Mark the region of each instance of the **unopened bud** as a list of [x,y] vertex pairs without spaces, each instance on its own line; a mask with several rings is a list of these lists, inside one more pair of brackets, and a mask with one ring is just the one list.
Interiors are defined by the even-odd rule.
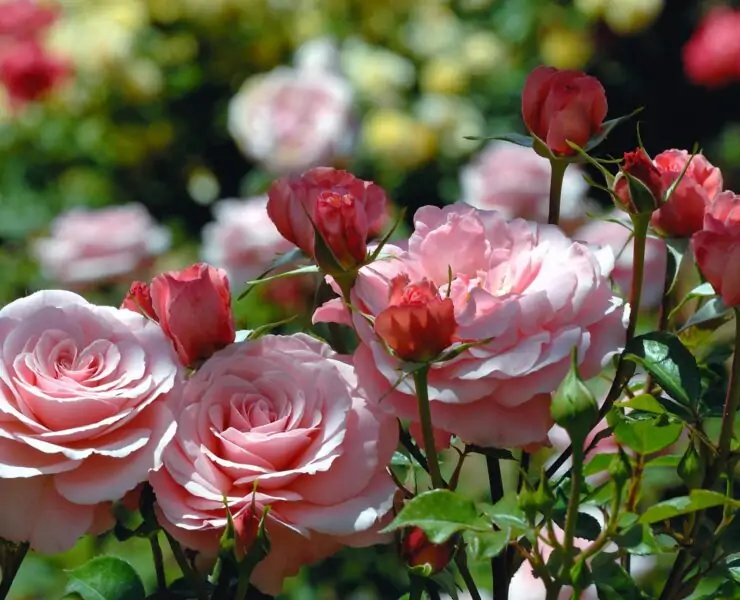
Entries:
[[537,495],[537,492],[525,478],[523,481],[523,485],[518,497],[518,505],[527,518],[530,523],[534,523],[538,514],[540,501]]
[[705,474],[705,467],[692,441],[688,446],[677,467],[677,472],[679,476],[689,489],[693,489],[701,487]]
[[609,476],[617,488],[622,488],[630,478],[632,474],[632,468],[629,456],[628,456],[620,446],[618,453],[614,455],[609,465],[608,470]]
[[582,448],[588,434],[598,422],[599,416],[599,409],[595,397],[579,376],[577,368],[577,352],[575,348],[572,355],[572,362],[570,370],[554,397],[551,406],[551,414],[556,424],[566,430],[574,447]]
[[455,535],[442,544],[435,544],[431,543],[425,533],[418,526],[406,530],[401,543],[401,551],[404,560],[409,567],[421,567],[428,564],[432,574],[442,571],[450,561],[456,549],[457,540]]

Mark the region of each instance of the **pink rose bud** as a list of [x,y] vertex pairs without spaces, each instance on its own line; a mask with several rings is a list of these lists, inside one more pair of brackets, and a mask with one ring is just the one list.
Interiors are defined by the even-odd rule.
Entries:
[[718,6],[709,11],[683,49],[683,63],[687,78],[695,84],[713,88],[721,87],[735,81],[740,81],[740,17],[740,10],[725,6]]
[[159,320],[152,305],[152,301],[149,287],[145,283],[138,281],[134,281],[131,286],[121,306],[123,308],[138,312],[156,322]]
[[150,289],[153,309],[165,334],[170,338],[183,364],[190,366],[209,357],[215,352],[233,342],[235,338],[235,326],[231,306],[231,298],[228,279],[224,271],[203,263],[199,263],[178,271],[165,273],[154,278],[151,283]]
[[426,564],[430,565],[433,573],[437,573],[443,570],[451,560],[456,548],[456,540],[454,536],[442,544],[437,544],[431,543],[425,533],[419,527],[412,527],[404,535],[401,544],[401,551],[403,559],[409,567],[415,567],[422,566]]
[[432,359],[451,344],[457,325],[455,319],[453,301],[448,298],[442,299],[433,283],[425,279],[417,283],[410,283],[409,277],[404,274],[393,278],[390,291],[390,305],[376,316],[374,325],[375,331],[396,354],[403,360],[419,362]]
[[[624,153],[624,163],[621,169],[624,175],[620,174],[616,179],[614,185],[614,192],[624,209],[630,214],[651,213],[661,206],[664,194],[669,184],[644,150],[639,147],[636,151]],[[632,185],[641,186],[642,193],[638,199],[632,197],[628,176],[638,181]]]
[[268,214],[283,237],[296,245],[305,253],[315,258],[315,225],[328,245],[343,267],[353,267],[365,260],[367,234],[378,227],[386,217],[387,198],[383,189],[371,182],[358,179],[349,172],[325,167],[320,167],[308,171],[298,178],[286,178],[275,181],[268,192]]
[[[702,229],[705,209],[722,190],[723,182],[721,171],[715,167],[702,155],[698,154],[693,157],[686,151],[670,149],[654,157],[654,163],[664,179],[669,185],[675,182],[686,168],[686,172],[678,185],[673,191],[665,204],[652,215],[651,226],[664,237],[689,237],[694,233]],[[685,168],[690,158],[691,163]]]
[[3,52],[0,58],[0,82],[5,86],[12,105],[19,106],[40,99],[56,87],[69,73],[70,69],[67,63],[49,54],[34,39],[15,43]]
[[591,137],[600,132],[607,110],[607,101],[604,88],[598,80],[579,71],[565,70],[561,71],[552,67],[539,66],[532,71],[525,82],[522,95],[522,113],[524,121],[530,133],[542,140],[553,153],[563,155],[573,154],[574,150],[567,145],[566,139],[584,148]]
[[740,306],[740,271],[735,267],[740,259],[740,195],[726,191],[718,195],[705,214],[703,229],[692,236],[691,244],[695,258],[701,272],[720,296],[727,306]]

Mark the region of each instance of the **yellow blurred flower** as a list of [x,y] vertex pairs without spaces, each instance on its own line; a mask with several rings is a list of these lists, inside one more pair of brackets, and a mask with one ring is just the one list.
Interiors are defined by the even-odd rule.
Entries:
[[507,63],[509,58],[509,51],[505,43],[493,33],[488,31],[476,31],[467,36],[463,42],[461,50],[461,58],[469,72],[473,74],[486,74]]
[[486,123],[483,116],[474,103],[463,97],[433,94],[423,94],[414,105],[414,114],[422,121],[434,129],[439,138],[439,149],[442,154],[453,157],[457,157],[473,151],[479,146],[480,142],[465,139],[466,136],[479,137],[485,134]]
[[164,82],[161,70],[157,63],[148,59],[138,59],[124,63],[120,73],[124,87],[124,90],[130,99],[137,101],[144,101],[156,98],[161,92],[164,86]]
[[593,54],[593,45],[588,32],[558,27],[549,30],[543,36],[540,42],[540,53],[544,63],[560,69],[582,69]]
[[428,61],[423,67],[420,76],[420,86],[422,91],[426,93],[449,94],[459,94],[463,92],[468,88],[469,82],[469,75],[461,61],[453,56],[439,56]]
[[650,26],[660,14],[664,7],[664,0],[610,0],[605,7],[604,20],[611,30],[620,35],[634,34],[643,30]]
[[403,31],[403,38],[406,45],[412,52],[423,57],[431,57],[454,49],[458,47],[464,35],[462,23],[449,8],[437,5],[431,2],[419,3],[418,8],[413,12]]
[[608,0],[574,0],[574,5],[577,10],[590,19],[595,20],[601,18],[608,4]]
[[399,110],[391,109],[376,109],[368,114],[363,122],[362,137],[362,143],[366,150],[380,162],[406,169],[414,168],[423,164],[433,158],[436,151],[437,143],[435,132],[427,125]]

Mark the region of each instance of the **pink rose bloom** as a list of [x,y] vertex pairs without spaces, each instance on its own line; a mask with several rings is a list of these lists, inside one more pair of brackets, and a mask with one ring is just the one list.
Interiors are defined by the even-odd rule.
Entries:
[[35,551],[54,554],[71,548],[81,535],[103,531],[113,525],[110,503],[122,498],[161,465],[162,451],[175,433],[174,417],[166,398],[180,378],[178,359],[158,325],[131,311],[92,305],[74,293],[54,290],[38,292],[0,308],[0,386],[0,479],[0,537],[16,542],[28,541]]
[[[631,287],[634,256],[634,240],[626,227],[613,222],[601,220],[593,220],[572,234],[575,240],[590,244],[610,247],[617,258],[611,276],[623,297],[629,298]],[[665,243],[662,239],[649,236],[646,242],[644,271],[640,305],[641,309],[654,309],[660,304],[663,293],[665,271],[667,267],[667,251]],[[627,226],[630,220],[616,211],[606,216],[613,218],[620,218]]]
[[278,595],[285,577],[296,574],[301,566],[333,554],[344,545],[368,545],[380,541],[375,528],[392,507],[396,487],[385,470],[398,443],[398,431],[392,418],[378,412],[357,388],[355,369],[326,345],[303,333],[287,337],[267,335],[256,340],[233,344],[212,356],[187,382],[182,391],[177,435],[164,454],[164,467],[149,479],[156,493],[163,526],[183,545],[214,557],[226,522],[224,495],[236,522],[250,519],[252,502],[260,510],[270,505],[267,527],[273,550],[254,572],[251,582],[266,594]]
[[0,6],[0,36],[5,36],[16,39],[25,39],[34,38],[41,34],[57,20],[60,11],[58,6],[51,6],[47,3],[41,4],[33,0],[4,0]]
[[720,87],[740,80],[740,16],[740,10],[725,6],[717,6],[707,13],[683,49],[683,60],[685,73],[689,80],[696,84],[712,88]]
[[608,278],[614,262],[610,249],[594,251],[567,238],[559,228],[519,220],[508,221],[500,212],[478,210],[461,203],[441,209],[429,206],[417,210],[407,250],[387,245],[384,253],[396,255],[391,260],[381,260],[361,269],[350,299],[356,309],[350,316],[337,298],[317,309],[314,322],[332,321],[353,324],[362,342],[354,355],[358,376],[369,397],[400,418],[418,420],[413,380],[407,378],[391,391],[398,381],[401,363],[388,352],[365,317],[375,317],[390,305],[391,280],[403,273],[413,282],[426,278],[438,287],[440,296],[452,299],[458,326],[455,336],[458,342],[481,342],[449,361],[433,364],[429,376],[431,411],[435,427],[458,435],[463,441],[489,447],[525,447],[547,444],[547,433],[551,426],[550,396],[568,372],[572,349],[577,346],[581,373],[586,378],[598,374],[609,357],[619,351],[624,342],[627,314],[621,300],[613,296]]
[[[546,223],[548,218],[551,163],[531,149],[506,142],[494,141],[460,171],[461,200],[477,208],[500,211],[507,219],[520,218]],[[561,200],[561,225],[565,230],[570,229],[582,222],[586,214],[588,185],[583,178],[583,170],[574,164],[568,167],[564,177]]]
[[227,199],[216,203],[213,208],[215,220],[204,227],[202,235],[203,239],[202,256],[206,262],[222,268],[227,272],[233,289],[239,289],[248,281],[253,280],[266,270],[278,256],[292,250],[295,246],[283,238],[269,217],[267,211],[267,196],[259,196],[244,200],[236,199]]
[[245,155],[259,163],[266,169],[278,175],[296,174],[313,167],[329,163],[348,154],[353,141],[354,119],[352,108],[352,89],[344,78],[334,72],[280,66],[270,72],[250,79],[230,102],[228,113],[228,127],[232,136]]
[[723,302],[728,306],[740,306],[740,274],[737,270],[737,262],[740,258],[740,195],[727,191],[718,195],[704,216],[704,227],[692,237],[691,244],[695,258],[701,272],[717,293],[721,295]]
[[142,204],[129,204],[98,209],[74,209],[57,217],[52,224],[50,237],[37,240],[34,246],[34,252],[47,278],[66,285],[75,285],[97,283],[118,279],[132,274],[138,269],[148,265],[155,256],[165,251],[170,245],[170,232],[157,224]]
[[12,107],[17,108],[34,101],[40,100],[60,84],[70,73],[71,67],[66,61],[51,54],[40,44],[35,40],[30,39],[11,43],[0,51],[0,81],[5,88]]

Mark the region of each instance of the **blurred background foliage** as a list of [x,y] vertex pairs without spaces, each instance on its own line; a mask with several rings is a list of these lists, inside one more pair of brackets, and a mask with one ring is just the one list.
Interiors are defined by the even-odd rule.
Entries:
[[[34,239],[46,234],[54,217],[69,208],[141,203],[173,233],[170,251],[158,257],[153,272],[185,266],[200,256],[201,230],[212,218],[211,207],[216,200],[261,194],[274,175],[244,156],[228,131],[228,104],[248,78],[293,62],[296,50],[309,41],[328,37],[336,43],[341,70],[355,92],[356,145],[342,166],[385,187],[398,206],[415,207],[456,201],[460,192],[459,171],[483,145],[464,137],[523,130],[519,113],[521,88],[528,72],[539,63],[590,71],[605,84],[611,118],[643,106],[641,136],[650,153],[700,144],[713,163],[723,169],[727,188],[739,188],[740,164],[740,85],[709,89],[691,84],[684,75],[680,52],[710,3],[687,0],[134,0],[60,0],[61,15],[44,36],[48,50],[71,62],[74,73],[42,100],[17,109],[4,102],[0,118],[0,303],[53,283],[44,280],[29,248]],[[285,597],[297,600],[396,598],[407,580],[391,549],[346,552],[305,572],[289,585]],[[120,544],[109,538],[83,540],[73,552],[50,558],[31,556],[25,563],[12,598],[29,600],[59,597],[64,586],[64,571],[102,548],[127,557],[153,583],[148,545],[142,541]],[[252,327],[275,317],[274,307],[254,295],[238,309]],[[637,144],[634,126],[617,129],[603,147],[602,155],[618,155]],[[93,297],[119,305],[124,288],[107,285],[85,290]],[[485,493],[473,475],[466,480],[469,489]]]

